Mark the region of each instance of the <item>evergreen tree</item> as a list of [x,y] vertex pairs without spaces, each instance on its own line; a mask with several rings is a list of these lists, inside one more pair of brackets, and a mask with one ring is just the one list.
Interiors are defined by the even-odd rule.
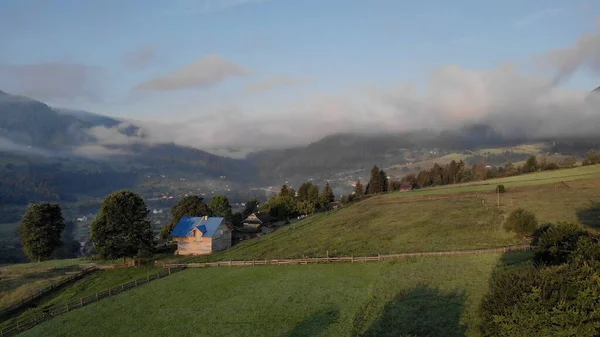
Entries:
[[523,173],[528,173],[537,171],[538,165],[536,157],[536,156],[531,156],[523,166],[522,169]]
[[294,197],[295,195],[295,193],[288,185],[284,184],[283,186],[282,184],[279,194],[279,196],[285,197],[288,196]]
[[200,196],[193,195],[183,197],[177,204],[171,207],[171,214],[172,218],[170,222],[161,229],[160,236],[163,240],[169,238],[170,234],[183,216],[189,216],[198,217],[212,214],[209,208]]
[[335,196],[333,191],[330,186],[328,182],[325,185],[321,195],[321,202],[323,205],[327,205],[332,202],[335,201]]
[[380,170],[379,173],[381,184],[381,192],[387,192],[388,190],[389,184],[388,180],[387,175],[384,170]]
[[151,225],[147,218],[149,211],[143,199],[138,195],[130,191],[122,190],[113,193],[106,197],[97,216],[91,225],[91,240],[94,242],[94,246],[102,259],[110,259],[132,257],[139,256],[151,252],[153,247],[153,235]]
[[19,230],[19,237],[26,255],[32,260],[39,261],[50,258],[54,250],[62,244],[61,239],[61,234],[65,227],[64,219],[62,216],[61,208],[58,204],[42,203],[30,205],[21,222]]
[[371,171],[371,174],[368,186],[367,194],[373,194],[380,193],[383,191],[382,182],[380,171],[378,167],[374,166]]
[[364,194],[365,190],[363,186],[360,181],[361,180],[358,180],[355,185],[354,195],[358,197],[362,196]]

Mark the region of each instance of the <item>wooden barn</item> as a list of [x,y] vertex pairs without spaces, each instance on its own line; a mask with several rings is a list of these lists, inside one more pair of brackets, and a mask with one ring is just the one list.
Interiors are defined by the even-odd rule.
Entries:
[[229,249],[232,242],[232,226],[222,217],[192,217],[186,216],[181,219],[172,232],[171,236],[177,243],[176,255],[204,255]]
[[266,213],[256,212],[258,213],[253,213],[248,216],[244,221],[243,219],[243,224],[244,228],[250,229],[254,229],[260,231],[264,233],[268,233],[274,231],[274,224],[276,220],[275,218]]
[[400,185],[400,191],[410,191],[414,189],[414,184],[406,182],[402,182]]

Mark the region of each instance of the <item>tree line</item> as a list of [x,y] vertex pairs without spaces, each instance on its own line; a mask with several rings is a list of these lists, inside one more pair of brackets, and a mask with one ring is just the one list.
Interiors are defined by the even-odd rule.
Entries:
[[[538,161],[537,157],[532,155],[527,160],[523,165],[515,165],[511,162],[499,167],[494,166],[492,167],[486,166],[483,161],[470,166],[461,160],[457,162],[454,160],[448,164],[443,166],[436,163],[430,170],[422,170],[417,174],[409,174],[402,178],[401,183],[406,183],[413,184],[418,187],[427,187],[453,184],[519,175],[529,173],[575,167],[577,161],[575,157],[567,157],[559,164],[548,162],[546,156],[542,156],[541,160]],[[600,154],[590,149],[582,162],[582,166],[600,164]]]
[[311,214],[318,211],[329,209],[331,204],[335,199],[334,193],[329,183],[326,183],[321,191],[318,186],[310,182],[304,182],[296,191],[291,187],[285,184],[281,186],[279,193],[268,201],[260,206],[260,211],[268,214],[280,220],[285,220],[300,214]]

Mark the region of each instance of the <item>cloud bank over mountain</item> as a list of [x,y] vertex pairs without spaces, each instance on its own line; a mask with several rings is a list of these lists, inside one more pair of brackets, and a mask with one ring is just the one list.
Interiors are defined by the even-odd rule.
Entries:
[[[135,142],[161,143],[168,142],[195,147],[221,154],[240,156],[257,149],[290,147],[309,143],[331,134],[352,132],[369,133],[389,133],[423,129],[436,130],[457,130],[465,125],[480,123],[489,124],[506,138],[534,138],[595,135],[600,124],[600,102],[595,98],[590,98],[590,90],[567,89],[558,85],[580,69],[600,73],[600,35],[587,34],[573,45],[535,57],[544,61],[548,67],[545,76],[536,76],[522,71],[514,65],[504,64],[490,70],[471,70],[455,65],[444,66],[431,73],[424,87],[418,88],[416,84],[408,82],[392,86],[361,86],[335,94],[315,94],[274,106],[249,105],[204,111],[198,108],[199,117],[180,122],[158,123],[139,121],[133,122],[144,130],[145,137],[125,137],[115,129],[100,127],[89,131],[104,144]],[[175,79],[182,77],[191,85],[202,85],[212,83],[232,74],[242,74],[241,68],[216,58],[216,70],[204,71],[203,66],[196,66],[190,78],[187,71],[181,71],[145,85],[159,89],[176,88]],[[255,91],[263,91],[273,86],[297,84],[295,79],[273,77],[264,82],[248,86]]]

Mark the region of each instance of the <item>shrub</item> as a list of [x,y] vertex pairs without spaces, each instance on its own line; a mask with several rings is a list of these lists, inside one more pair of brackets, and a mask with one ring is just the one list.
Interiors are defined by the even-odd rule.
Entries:
[[496,190],[496,192],[501,193],[505,193],[505,189],[504,185],[497,185]]
[[511,231],[523,236],[529,235],[533,234],[537,227],[538,223],[537,219],[533,213],[526,210],[522,208],[518,208],[510,214],[504,225],[504,229],[507,231]]
[[492,281],[490,285],[490,292],[484,296],[481,306],[482,324],[481,328],[483,336],[597,336],[600,329],[600,312],[597,308],[600,301],[600,269],[597,264],[570,264],[538,269],[530,267],[524,269],[508,270]]
[[568,222],[562,222],[555,225],[548,225],[544,227],[535,242],[537,246],[535,252],[535,261],[551,265],[563,264],[571,260],[571,255],[577,250],[579,239],[589,235],[580,224]]

